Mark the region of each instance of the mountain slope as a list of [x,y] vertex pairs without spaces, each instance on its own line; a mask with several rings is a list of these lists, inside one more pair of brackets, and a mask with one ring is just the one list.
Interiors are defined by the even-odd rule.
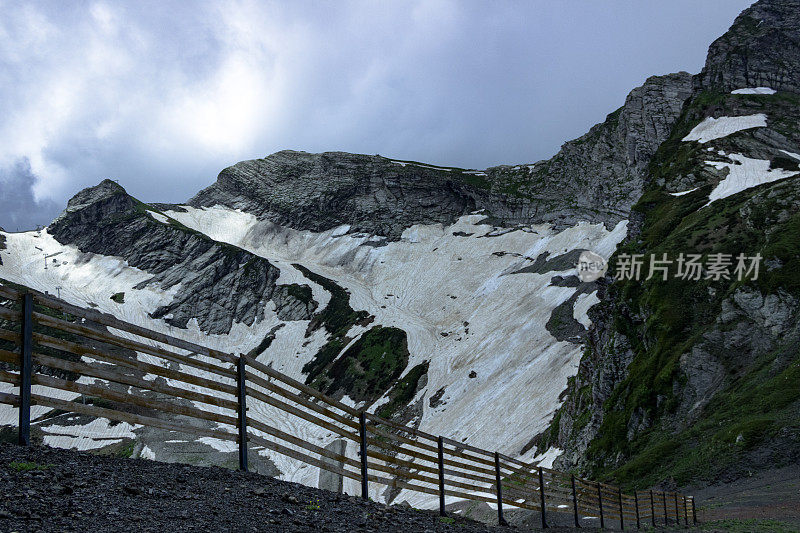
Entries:
[[[800,55],[800,2],[762,1],[738,17],[729,32],[712,45],[705,70],[695,78],[696,92],[684,108],[669,140],[662,144],[651,162],[644,193],[634,209],[640,219],[611,264],[624,254],[677,258],[680,253],[729,254],[735,268],[737,254],[763,257],[758,279],[682,279],[606,282],[601,305],[589,312],[596,326],[590,333],[590,347],[566,394],[567,401],[548,430],[536,443],[566,447],[561,466],[577,465],[581,469],[640,486],[668,480],[678,484],[706,483],[796,461],[800,454],[800,330],[797,319],[800,290],[796,277],[800,255],[800,154],[800,96],[792,79],[783,76],[785,67]],[[737,83],[775,84],[765,91]]]

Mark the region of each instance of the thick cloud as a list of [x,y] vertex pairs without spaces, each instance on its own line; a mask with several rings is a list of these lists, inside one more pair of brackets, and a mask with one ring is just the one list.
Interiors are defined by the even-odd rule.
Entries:
[[7,231],[22,231],[34,228],[38,225],[45,225],[57,215],[62,210],[56,202],[48,198],[37,201],[34,197],[32,191],[36,178],[31,171],[30,161],[23,159],[5,169],[0,169],[0,226]]
[[[22,159],[29,161],[35,202],[27,225],[46,222],[52,211],[49,199],[61,204],[81,188],[112,177],[144,201],[183,201],[214,180],[219,170],[232,163],[287,148],[311,151],[342,150],[480,168],[496,164],[531,162],[552,155],[563,141],[580,135],[624,102],[625,94],[651,74],[701,69],[708,43],[720,35],[749,0],[573,2],[471,2],[451,0],[364,1],[221,2],[13,2],[0,0],[0,165],[4,197]],[[0,214],[0,226],[15,227],[15,220],[5,208]]]

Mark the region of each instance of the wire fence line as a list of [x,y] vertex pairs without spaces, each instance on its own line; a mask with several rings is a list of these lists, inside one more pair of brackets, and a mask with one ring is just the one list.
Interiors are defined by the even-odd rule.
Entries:
[[[550,513],[570,514],[578,527],[582,518],[595,518],[601,527],[639,527],[696,522],[695,499],[679,493],[649,490],[624,493],[619,487],[582,478],[412,428],[344,404],[252,358],[219,351],[70,304],[46,294],[0,285],[0,362],[0,382],[12,384],[12,392],[0,392],[0,402],[19,408],[19,444],[29,445],[32,405],[237,443],[240,469],[248,470],[248,453],[257,446],[360,483],[362,497],[367,498],[370,483],[439,497],[440,514],[445,515],[445,496],[495,505],[500,524],[505,524],[503,509],[509,507],[537,511],[545,528]],[[256,402],[328,431],[358,446],[357,459],[315,444],[272,425],[264,415],[247,406]],[[64,392],[72,393],[72,399],[64,399]]]

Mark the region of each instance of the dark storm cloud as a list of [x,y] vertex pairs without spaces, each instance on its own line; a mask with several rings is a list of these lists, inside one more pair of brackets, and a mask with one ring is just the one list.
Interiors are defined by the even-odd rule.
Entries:
[[32,188],[36,180],[28,160],[22,159],[6,169],[0,170],[0,226],[7,231],[18,231],[32,229],[39,225],[43,226],[49,223],[61,210],[58,204],[50,199],[36,200],[33,195]]
[[[627,93],[650,75],[701,68],[708,44],[725,31],[747,0],[608,1],[569,1],[481,2],[439,0],[318,2],[314,1],[154,2],[0,2],[0,168],[10,177],[21,158],[28,158],[34,176],[33,197],[63,202],[80,189],[111,177],[145,201],[182,202],[213,181],[219,170],[239,160],[262,156],[286,148],[310,151],[343,150],[476,168],[505,163],[527,163],[551,156],[565,140],[579,136],[623,103]],[[29,225],[48,219],[51,205],[41,201]],[[2,211],[0,225],[14,227],[9,215]]]

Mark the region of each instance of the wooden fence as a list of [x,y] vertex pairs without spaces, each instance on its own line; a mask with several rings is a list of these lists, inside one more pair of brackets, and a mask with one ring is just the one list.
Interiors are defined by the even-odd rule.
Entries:
[[[694,499],[678,493],[648,490],[625,494],[616,486],[591,481],[561,472],[528,464],[498,452],[492,452],[406,426],[354,409],[249,357],[229,354],[131,324],[33,291],[22,292],[0,285],[0,344],[0,381],[12,384],[18,393],[0,393],[0,402],[19,407],[19,443],[29,445],[32,405],[239,443],[239,468],[248,470],[248,447],[261,447],[361,483],[362,496],[367,499],[369,483],[439,496],[440,514],[445,515],[445,496],[497,505],[499,522],[504,525],[503,508],[510,507],[538,511],[544,528],[550,513],[567,513],[577,526],[582,518],[595,518],[601,527],[617,528],[696,523]],[[272,426],[246,404],[259,402],[333,433],[358,445],[358,459],[319,446]],[[64,391],[84,401],[65,400]],[[104,386],[102,381],[117,384],[115,388]]]

